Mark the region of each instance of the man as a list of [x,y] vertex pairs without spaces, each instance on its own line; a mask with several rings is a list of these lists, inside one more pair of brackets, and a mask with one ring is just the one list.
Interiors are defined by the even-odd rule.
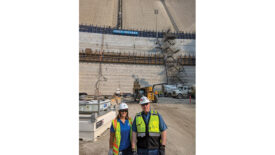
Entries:
[[[165,155],[166,135],[166,131],[167,127],[165,123],[160,114],[156,111],[151,109],[150,105],[150,101],[147,97],[143,96],[140,100],[140,104],[142,109],[142,112],[136,114],[132,127],[132,149],[133,155]],[[137,143],[137,152],[135,148]]]

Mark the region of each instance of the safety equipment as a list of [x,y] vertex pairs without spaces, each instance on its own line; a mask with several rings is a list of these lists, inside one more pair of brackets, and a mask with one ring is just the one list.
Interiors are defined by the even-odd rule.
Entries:
[[[120,123],[116,120],[118,119],[116,119],[112,121],[112,124],[115,131],[115,134],[113,142],[113,154],[115,155],[119,155],[119,148],[121,139],[121,135],[120,131],[121,131],[120,127]],[[130,128],[131,128],[130,135],[130,142],[132,139],[132,120],[129,116],[128,122],[129,120]]]
[[120,95],[120,90],[121,89],[117,88],[115,94]]
[[140,100],[139,104],[143,104],[150,103],[150,101],[147,97],[143,96],[140,98]]
[[138,155],[137,152],[137,150],[133,149],[132,150],[132,155]]
[[160,145],[161,137],[161,135],[159,127],[159,116],[157,111],[150,110],[150,117],[148,125],[147,126],[142,116],[141,112],[136,114],[136,119],[137,133],[137,137],[138,141],[137,144],[138,148],[153,149],[159,149]]
[[165,145],[161,145],[159,151],[159,155],[165,155]]
[[108,155],[113,155],[113,149],[109,149]]
[[119,110],[128,109],[128,105],[125,103],[121,103],[119,106]]

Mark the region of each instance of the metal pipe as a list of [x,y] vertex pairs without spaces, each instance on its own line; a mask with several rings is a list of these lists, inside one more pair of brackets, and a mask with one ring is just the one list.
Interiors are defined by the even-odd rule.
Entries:
[[98,99],[98,115],[99,117],[100,107],[100,99]]
[[157,20],[158,10],[156,9],[155,8],[154,13],[156,16],[156,39],[157,39],[156,43],[158,43],[158,35],[157,24]]

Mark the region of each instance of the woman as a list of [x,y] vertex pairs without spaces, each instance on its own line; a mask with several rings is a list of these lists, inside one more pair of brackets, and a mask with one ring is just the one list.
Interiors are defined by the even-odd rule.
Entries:
[[112,122],[110,130],[109,148],[109,152],[108,155],[130,155],[132,154],[131,147],[132,126],[132,120],[128,115],[128,105],[125,103],[121,103],[119,106],[119,112],[117,116]]

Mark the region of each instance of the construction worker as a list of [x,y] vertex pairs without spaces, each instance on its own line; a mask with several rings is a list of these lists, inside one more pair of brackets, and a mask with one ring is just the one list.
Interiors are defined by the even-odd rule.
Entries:
[[[142,112],[136,114],[135,118],[133,122],[132,131],[133,131],[132,136],[132,151],[133,155],[165,155],[166,135],[166,131],[167,127],[162,117],[156,110],[152,110],[150,106],[150,101],[147,97],[143,96],[140,100],[140,104],[142,109]],[[137,144],[137,149],[135,148],[136,146]]]
[[128,115],[128,105],[125,103],[121,103],[119,106],[119,112],[117,116],[112,122],[110,129],[109,149],[108,155],[130,155],[132,154],[131,150],[131,146],[132,126],[132,120]]
[[119,96],[120,98],[121,94],[120,90],[121,89],[117,88],[115,94],[113,95],[118,96]]

